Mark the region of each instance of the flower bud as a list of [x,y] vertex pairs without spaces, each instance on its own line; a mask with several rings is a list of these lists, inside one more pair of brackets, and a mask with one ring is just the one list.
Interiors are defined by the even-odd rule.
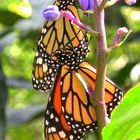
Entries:
[[79,2],[81,6],[82,10],[86,11],[89,10],[93,10],[94,2],[93,0],[79,0]]
[[121,36],[127,34],[129,32],[127,28],[125,27],[120,27],[117,31],[117,35]]
[[60,12],[57,6],[53,5],[50,5],[46,7],[43,12],[43,15],[46,20],[51,21],[58,20],[56,19],[60,18]]
[[128,5],[132,5],[136,3],[136,0],[125,0],[125,1]]

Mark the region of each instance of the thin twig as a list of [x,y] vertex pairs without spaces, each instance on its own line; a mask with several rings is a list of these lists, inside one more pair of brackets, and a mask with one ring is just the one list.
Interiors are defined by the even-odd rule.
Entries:
[[100,10],[104,9],[108,1],[109,0],[103,0],[99,7]]

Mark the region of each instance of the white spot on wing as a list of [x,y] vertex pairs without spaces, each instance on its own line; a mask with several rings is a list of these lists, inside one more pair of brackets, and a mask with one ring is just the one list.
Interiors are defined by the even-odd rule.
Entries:
[[60,120],[56,117],[55,116],[55,121],[58,122]]
[[49,125],[49,123],[47,119],[45,123],[47,125]]
[[43,58],[39,57],[37,59],[37,64],[42,64],[42,59]]
[[70,135],[69,139],[70,137],[70,140],[74,140],[74,139],[73,135]]
[[51,112],[50,117],[52,120],[54,117],[54,116]]
[[51,133],[51,128],[48,128],[48,133]]
[[45,73],[48,69],[48,68],[47,64],[43,64],[43,72]]
[[65,131],[60,131],[59,134],[61,138],[65,138],[66,136],[67,135],[63,132]]
[[55,127],[51,127],[51,132],[56,132],[56,128]]

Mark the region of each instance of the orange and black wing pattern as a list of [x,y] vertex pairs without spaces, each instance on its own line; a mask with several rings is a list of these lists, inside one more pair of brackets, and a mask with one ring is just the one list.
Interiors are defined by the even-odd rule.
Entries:
[[[61,87],[61,72],[57,74],[56,82],[54,84],[54,88],[52,90],[49,98],[47,107],[45,117],[45,139],[48,140],[75,140],[79,139],[84,136],[83,132],[79,131],[78,133],[76,130],[75,131],[71,125],[69,125],[63,113],[62,102]],[[64,69],[66,68],[62,68],[62,70]]]
[[[122,100],[123,94],[120,88],[108,78],[106,76],[105,81],[105,98],[106,108],[108,116],[109,118],[110,116],[110,115],[113,110],[120,102]],[[79,65],[78,72],[86,81],[87,83],[88,81],[88,86],[89,84],[93,92],[93,97],[94,95],[95,88],[96,72],[96,68],[89,63],[90,62],[84,61]]]
[[[92,104],[91,103],[88,91],[84,85],[79,77],[79,73],[75,70],[71,71],[70,72],[68,66],[64,65],[61,74],[61,89],[60,89],[62,97],[62,107],[63,113],[68,123],[76,133],[80,132],[84,134],[86,134],[87,132],[94,131],[96,128],[97,130],[97,120],[95,111]],[[83,135],[80,136],[83,137]],[[79,71],[79,68],[78,69]]]
[[[58,68],[60,64],[60,61],[57,55],[59,52],[67,54],[69,51],[76,52],[79,57],[80,57],[81,55],[83,60],[86,56],[88,51],[88,40],[86,34],[86,32],[83,32],[80,28],[76,27],[73,23],[64,17],[60,17],[57,21],[46,21],[42,30],[40,40],[38,41],[38,45],[36,51],[36,53],[33,65],[32,78],[33,87],[38,90],[45,91],[46,91],[51,88],[55,78]],[[80,20],[76,5],[75,4],[75,0],[68,0],[70,1],[62,0],[58,0],[53,4],[57,6],[58,6],[59,10],[66,10],[71,12],[76,18]]]
[[[89,63],[85,61],[84,61],[78,65],[75,70],[71,70],[69,66],[65,65],[61,68],[56,78],[49,100],[46,112],[45,131],[46,136],[47,140],[52,140],[48,138],[51,137],[56,137],[53,135],[56,135],[60,138],[58,140],[64,139],[71,140],[73,139],[76,140],[80,139],[84,137],[84,135],[97,129],[98,129],[97,124],[97,120],[95,110],[93,104],[91,104],[90,97],[91,91],[94,97],[95,84],[96,76],[96,69]],[[106,107],[108,115],[109,116],[117,104],[121,101],[122,97],[122,93],[120,89],[112,82],[107,78],[106,77],[105,86],[105,97]],[[62,139],[62,137],[62,135],[58,133],[62,131],[63,137]],[[53,124],[52,121],[51,119],[53,115]],[[55,132],[52,130],[55,128]],[[56,120],[54,119],[57,118]]]

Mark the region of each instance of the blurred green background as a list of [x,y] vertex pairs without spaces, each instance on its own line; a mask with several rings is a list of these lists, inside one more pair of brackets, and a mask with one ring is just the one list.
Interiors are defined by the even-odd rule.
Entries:
[[[44,113],[47,102],[48,93],[46,95],[34,90],[32,87],[31,81],[32,65],[35,53],[34,49],[36,48],[37,42],[39,39],[41,27],[43,26],[44,20],[42,14],[42,10],[48,5],[46,4],[52,3],[51,0],[42,0],[38,1],[32,0],[1,0],[0,7],[0,140],[9,140],[43,140],[43,129]],[[133,86],[140,81],[140,1],[134,6],[128,6],[123,2],[107,9],[106,10],[106,27],[108,43],[108,46],[110,46],[115,36],[116,32],[119,27],[126,26],[133,31],[132,33],[126,41],[122,46],[111,51],[108,55],[107,74],[109,78],[110,78],[121,87],[124,93]],[[93,37],[90,45],[91,51],[87,59],[94,64],[96,64],[95,60],[96,58],[94,53],[96,50],[94,46],[94,42],[95,38]],[[86,24],[94,28],[94,23],[91,16]]]

